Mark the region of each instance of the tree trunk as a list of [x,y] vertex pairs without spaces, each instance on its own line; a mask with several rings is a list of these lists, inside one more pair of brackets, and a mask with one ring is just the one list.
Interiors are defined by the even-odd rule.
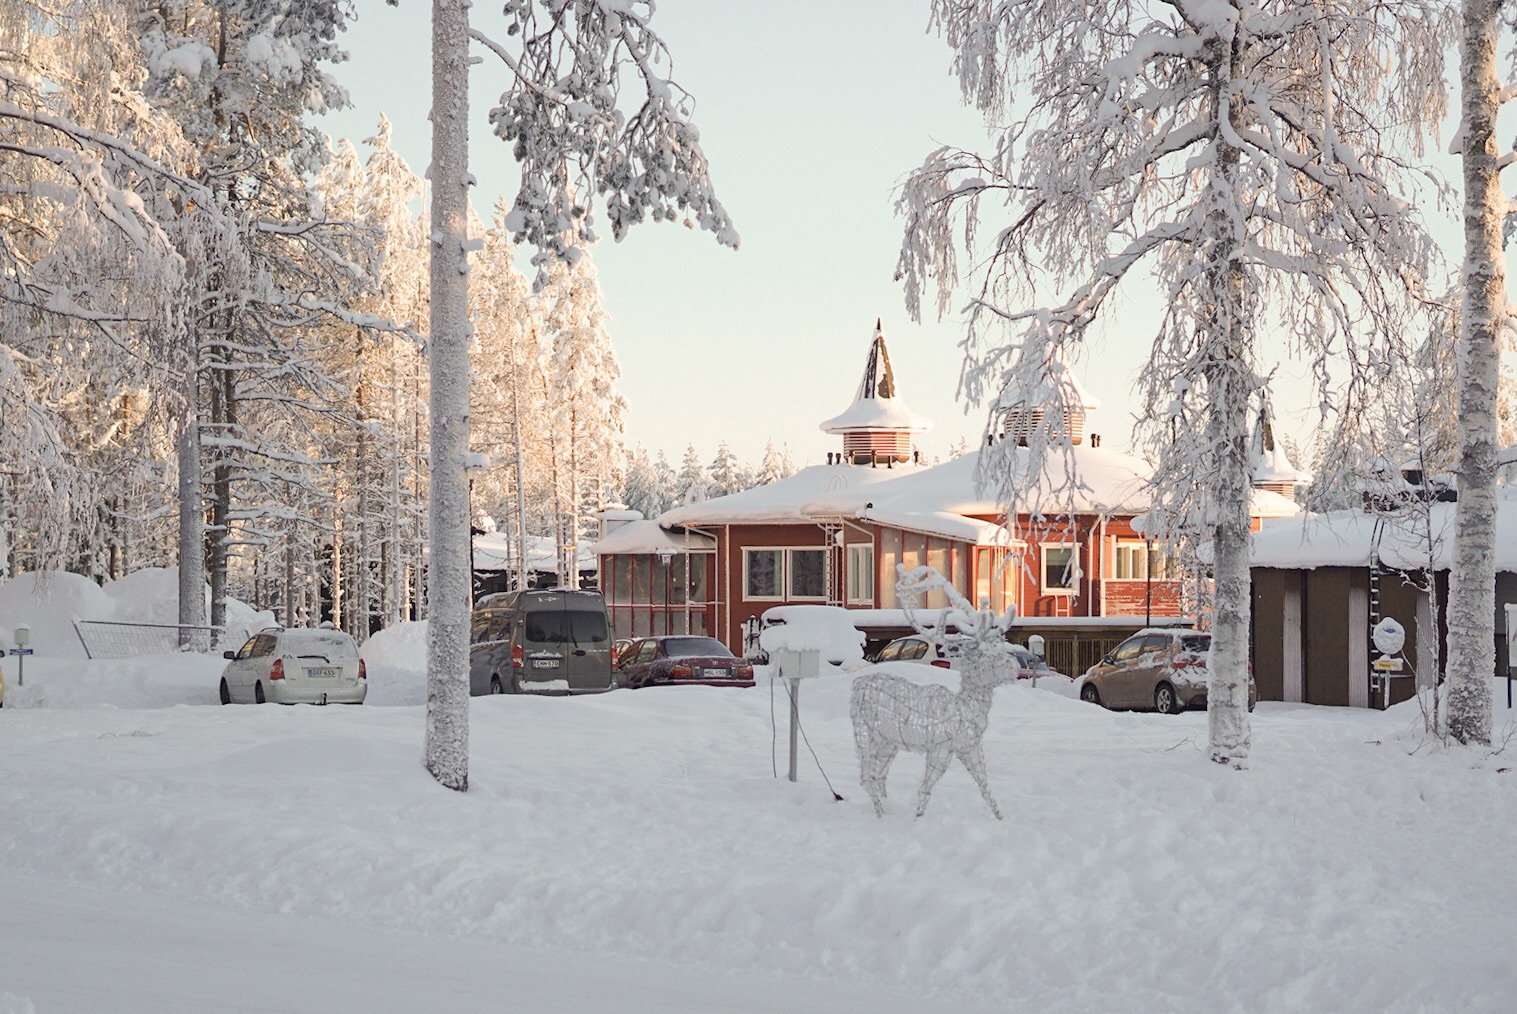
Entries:
[[1501,0],[1464,0],[1461,75],[1465,248],[1460,338],[1458,504],[1456,514],[1455,559],[1451,572],[1448,611],[1448,732],[1458,743],[1490,743],[1492,725],[1491,678],[1495,669],[1495,500],[1497,393],[1501,330],[1506,304],[1501,222],[1506,204],[1500,188],[1495,131],[1500,86],[1495,65]]
[[[1214,350],[1205,371],[1207,400],[1205,501],[1214,515],[1211,526],[1214,554],[1213,620],[1208,692],[1209,757],[1217,763],[1239,765],[1249,754],[1251,734],[1247,701],[1251,601],[1249,572],[1251,473],[1249,457],[1249,401],[1254,391],[1248,359],[1248,334],[1245,282],[1238,256],[1240,238],[1235,221],[1224,208],[1209,213],[1208,252],[1212,264],[1206,275],[1213,305],[1209,331],[1203,338]],[[1214,185],[1221,192],[1216,203],[1235,206],[1241,199],[1237,183],[1238,149],[1219,140]],[[1224,87],[1240,57],[1235,48],[1219,59],[1214,102],[1218,117],[1223,116]],[[1227,114],[1236,122],[1244,115],[1241,101],[1235,97]]]
[[432,217],[430,336],[431,465],[429,511],[431,525],[427,585],[429,622],[426,766],[442,785],[460,791],[467,790],[468,754],[469,517],[465,462],[468,452],[469,400],[467,252],[468,36],[468,0],[433,0],[431,213]]
[[[178,623],[182,626],[203,626],[205,621],[204,518],[201,500],[201,466],[199,420],[199,363],[195,339],[190,336],[187,340],[189,361],[184,372],[185,402],[178,443]],[[187,647],[193,643],[188,632],[181,630],[180,647]]]

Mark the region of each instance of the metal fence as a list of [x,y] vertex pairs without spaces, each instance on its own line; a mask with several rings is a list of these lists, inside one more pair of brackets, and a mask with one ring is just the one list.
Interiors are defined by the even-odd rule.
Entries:
[[173,653],[182,651],[208,653],[221,641],[224,631],[222,627],[78,620],[73,623],[88,658],[126,658],[139,655]]

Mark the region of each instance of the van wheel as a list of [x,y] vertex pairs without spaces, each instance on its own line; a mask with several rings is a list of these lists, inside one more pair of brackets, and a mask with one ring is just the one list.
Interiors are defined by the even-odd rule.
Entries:
[[266,699],[263,687],[261,681],[255,684],[255,703],[260,704],[266,703]]
[[219,695],[220,704],[227,705],[231,703],[231,699],[228,684],[224,678],[220,680]]
[[497,674],[491,677],[490,692],[493,695],[499,695],[505,693],[501,680]]

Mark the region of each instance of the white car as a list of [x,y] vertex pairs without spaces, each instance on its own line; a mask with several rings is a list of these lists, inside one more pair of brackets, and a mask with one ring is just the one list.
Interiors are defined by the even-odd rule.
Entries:
[[220,680],[219,695],[221,703],[265,703],[362,704],[367,694],[366,667],[351,636],[341,630],[268,628],[254,635],[236,652],[223,652],[228,661]]

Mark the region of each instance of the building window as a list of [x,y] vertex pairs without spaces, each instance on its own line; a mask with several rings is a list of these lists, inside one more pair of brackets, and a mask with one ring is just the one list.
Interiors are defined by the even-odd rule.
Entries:
[[744,549],[745,571],[745,599],[782,599],[783,549]]
[[873,604],[875,580],[874,561],[874,548],[872,544],[856,544],[847,546],[847,566],[846,581],[848,602],[852,604]]
[[788,596],[790,600],[809,599],[827,599],[827,568],[826,563],[827,551],[823,549],[790,549],[788,553],[788,569],[789,573]]
[[1045,544],[1041,546],[1043,562],[1042,575],[1043,594],[1059,594],[1072,592],[1079,577],[1078,564],[1075,554],[1075,546],[1067,544]]
[[1171,573],[1169,555],[1160,549],[1152,548],[1142,542],[1118,542],[1115,547],[1113,578],[1120,580],[1168,580]]

